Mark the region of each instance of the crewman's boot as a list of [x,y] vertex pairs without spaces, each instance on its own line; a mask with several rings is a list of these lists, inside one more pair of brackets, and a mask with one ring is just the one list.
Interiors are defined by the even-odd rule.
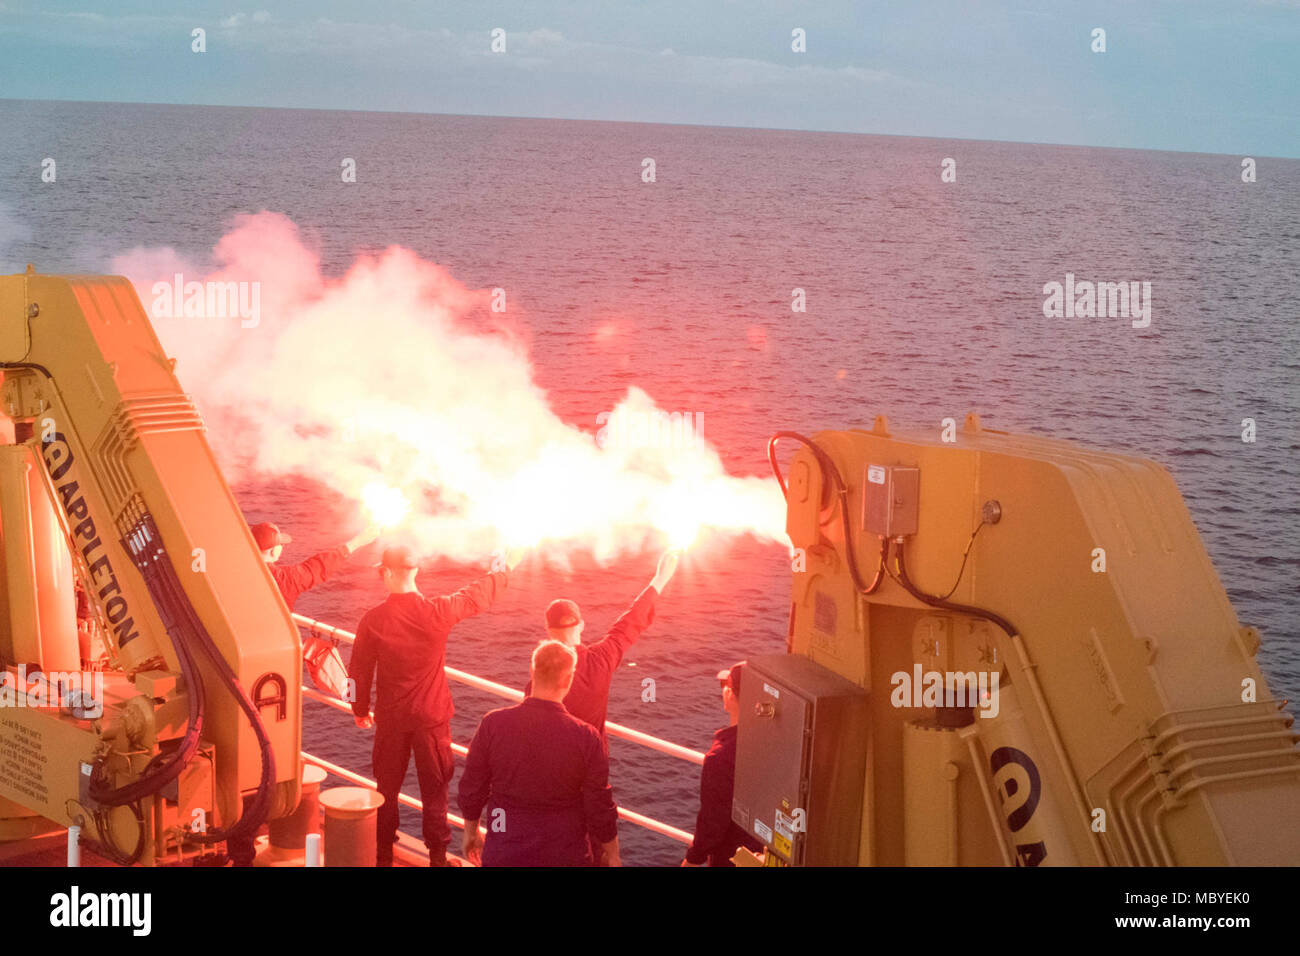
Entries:
[[376,866],[385,867],[390,867],[394,865],[394,846],[397,840],[397,836],[395,834],[393,841],[386,843],[380,839],[377,847],[376,860]]
[[429,848],[430,858],[429,867],[460,867],[462,864],[460,860],[454,857],[449,857],[446,853],[446,847]]

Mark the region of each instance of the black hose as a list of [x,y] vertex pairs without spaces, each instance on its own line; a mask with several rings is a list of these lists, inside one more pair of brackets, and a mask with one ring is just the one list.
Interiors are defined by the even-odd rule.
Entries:
[[97,811],[93,815],[100,840],[101,848],[111,861],[123,866],[133,866],[142,857],[146,842],[147,826],[143,812],[138,802],[129,804],[137,824],[137,840],[133,850],[129,855],[118,848],[112,836],[110,810]]
[[[115,789],[108,783],[104,762],[97,763],[91,777],[88,795],[97,803],[107,806],[126,805],[152,795],[179,776],[193,758],[200,744],[206,707],[205,686],[170,601],[159,601],[154,594],[156,609],[176,652],[187,700],[187,728],[179,746],[165,755],[160,753],[147,765],[137,779]],[[146,574],[146,587],[151,582]]]
[[[825,451],[809,439],[795,432],[783,431],[775,434],[769,441],[768,452],[769,461],[784,497],[788,498],[788,489],[777,462],[775,448],[779,439],[786,438],[800,442],[809,448],[817,459],[824,476],[833,479],[844,524],[847,559],[852,580],[860,593],[871,594],[878,588],[888,568],[889,540],[882,535],[881,542],[880,563],[873,581],[866,588],[862,585],[856,564],[847,504],[847,488],[838,469]],[[898,573],[896,579],[900,585],[914,597],[927,605],[973,616],[990,621],[1012,637],[1018,636],[1018,632],[1009,621],[996,613],[982,608],[957,603],[923,592],[912,583],[906,572],[904,539],[898,537],[896,553]],[[975,537],[973,533],[961,566],[964,571],[966,557]]]
[[[201,729],[204,709],[203,682],[189,653],[190,640],[196,640],[249,721],[258,739],[261,773],[257,793],[238,820],[229,829],[212,829],[189,836],[195,843],[214,843],[255,834],[268,815],[276,776],[274,752],[258,711],[194,610],[175,573],[151,515],[146,512],[122,544],[132,556],[145,581],[155,605],[182,662],[182,671],[193,675],[187,687],[197,689],[198,705],[197,726]],[[134,782],[109,795],[115,800],[130,789],[146,787],[151,794],[176,775],[194,755],[191,748],[178,768],[168,761],[166,770]],[[197,747],[197,733],[192,723],[178,752],[186,749],[192,735]]]
[[773,435],[769,442],[768,451],[769,461],[784,497],[788,500],[788,490],[776,458],[776,444],[782,437],[800,442],[810,449],[819,464],[824,480],[829,477],[833,482],[838,499],[844,528],[846,558],[853,583],[858,592],[865,595],[872,594],[879,588],[885,573],[889,542],[882,535],[878,567],[870,584],[864,586],[856,559],[852,525],[849,516],[847,486],[834,462],[822,448],[803,435],[790,431],[782,431]]
[[921,591],[911,582],[906,570],[904,541],[900,538],[896,542],[897,580],[911,595],[927,605],[973,616],[989,621],[999,627],[1010,637],[1014,638],[1018,636],[1018,631],[1009,621],[996,613],[982,608],[952,602]]
[[973,544],[980,530],[985,526],[986,522],[982,519],[970,536],[964,550],[961,563],[958,574],[952,587],[944,594],[937,597],[941,600],[947,600],[958,588],[962,579]]

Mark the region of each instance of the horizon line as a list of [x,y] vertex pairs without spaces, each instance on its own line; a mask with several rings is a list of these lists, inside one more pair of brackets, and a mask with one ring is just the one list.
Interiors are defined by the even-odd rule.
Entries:
[[1279,156],[1254,153],[1227,153],[1134,146],[1122,146],[1026,140],[1003,140],[974,137],[963,137],[795,127],[775,127],[694,123],[672,123],[642,120],[600,119],[557,116],[536,116],[489,113],[463,113],[375,108],[359,109],[328,107],[199,103],[160,101],[60,99],[36,99],[0,97],[0,103],[45,103],[138,106],[174,106],[204,109],[232,109],[300,111],[489,119],[529,120],[551,122],[597,123],[731,130],[744,130],[756,132],[788,132],[824,135],[882,137],[905,139],[925,139],[980,143],[1086,149],[1099,149],[1223,157],[1246,157],[1300,162],[1300,156]]

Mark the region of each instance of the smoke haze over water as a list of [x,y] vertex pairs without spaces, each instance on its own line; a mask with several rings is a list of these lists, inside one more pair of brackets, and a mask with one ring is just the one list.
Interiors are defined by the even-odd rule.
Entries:
[[[340,279],[324,276],[318,256],[288,218],[265,212],[241,216],[214,247],[211,265],[189,264],[170,248],[138,248],[114,259],[111,269],[132,279],[168,355],[178,359],[177,374],[213,427],[213,443],[230,478],[306,475],[357,501],[372,486],[396,487],[413,507],[391,537],[457,560],[482,561],[489,552],[515,544],[538,545],[558,561],[581,549],[604,563],[622,554],[692,540],[700,527],[783,542],[784,502],[771,479],[728,476],[716,451],[686,429],[653,435],[637,425],[663,421],[651,397],[633,386],[614,414],[608,433],[636,438],[618,443],[560,420],[536,383],[523,332],[509,313],[492,312],[492,290],[468,290],[444,269],[399,246],[358,257]],[[255,324],[235,316],[180,317],[168,314],[175,275],[187,282],[258,283],[260,312]]]

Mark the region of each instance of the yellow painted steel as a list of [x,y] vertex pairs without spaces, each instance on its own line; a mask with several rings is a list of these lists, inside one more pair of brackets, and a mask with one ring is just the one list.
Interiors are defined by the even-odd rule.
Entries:
[[[973,415],[949,443],[939,434],[892,435],[883,418],[869,431],[824,432],[813,437],[848,485],[845,517],[816,457],[801,449],[788,466],[788,530],[796,550],[789,648],[868,689],[870,714],[859,859],[862,864],[1300,864],[1300,829],[1290,825],[1300,801],[1300,759],[1291,717],[1271,697],[1255,659],[1260,636],[1239,623],[1170,475],[1148,460],[982,429]],[[30,273],[0,278],[0,402],[0,525],[6,534],[0,663],[9,669],[42,648],[42,620],[61,621],[63,597],[43,608],[32,563],[40,550],[28,532],[37,489],[57,505],[59,527],[107,642],[112,693],[98,719],[33,708],[9,723],[4,747],[32,749],[50,770],[0,778],[0,814],[16,814],[5,833],[31,832],[16,805],[64,825],[77,819],[83,763],[108,756],[119,785],[139,774],[158,747],[183,735],[188,698],[171,638],[121,538],[144,512],[152,515],[185,599],[245,689],[254,694],[276,758],[277,792],[272,816],[284,816],[298,803],[300,780],[301,653],[297,632],[210,452],[198,414],[184,394],[131,286],[122,278],[42,276]],[[255,734],[208,662],[196,654],[208,701],[201,754],[176,788],[181,804],[164,813],[161,800],[147,800],[148,862],[163,855],[192,810],[215,808],[216,824],[229,825],[260,776]],[[863,528],[868,466],[917,468],[920,478],[915,530],[893,544],[915,589],[1004,618],[1009,629],[979,614],[927,604],[904,587],[893,560],[877,591],[862,595],[848,572],[848,541],[865,580],[877,571],[880,540]],[[982,673],[998,683],[961,705],[925,699]],[[1001,520],[980,530],[959,580],[963,551],[991,501],[1000,505]],[[27,480],[35,460],[43,486]]]
[[[911,585],[932,597],[953,590],[950,601],[992,612],[1012,624],[1012,634],[978,615],[929,606],[903,588],[893,560],[877,592],[860,595],[850,577],[841,511],[815,456],[801,447],[788,465],[788,530],[795,549],[789,648],[869,689],[871,721],[860,855],[861,864],[976,863],[1147,865],[1300,864],[1300,829],[1293,825],[1300,798],[1300,760],[1292,718],[1270,694],[1257,662],[1258,634],[1238,621],[1171,475],[1154,462],[1047,439],[991,432],[972,415],[957,434],[892,434],[882,418],[871,431],[824,432],[813,436],[848,484],[848,518],[857,563],[866,582],[876,572],[881,539],[862,528],[868,465],[920,468],[917,532],[901,540]],[[919,669],[940,674],[997,674],[1001,680],[997,714],[986,700],[948,729],[937,726],[935,706],[899,706],[901,676]],[[959,583],[963,553],[988,501],[1000,504],[1001,520],[980,529]]]
[[[160,686],[159,672],[179,673],[179,660],[152,598],[121,539],[144,512],[152,516],[185,599],[245,690],[255,699],[275,757],[277,782],[270,816],[288,814],[298,802],[301,773],[301,657],[299,637],[210,450],[199,415],[178,382],[131,284],[121,277],[64,277],[37,275],[30,269],[26,274],[0,277],[0,364],[3,368],[3,410],[43,464],[71,556],[105,633],[110,671]],[[69,722],[100,736],[100,750],[124,752],[145,744],[150,748],[184,733],[186,687],[174,681],[167,699],[140,694],[93,724],[64,715],[40,713],[50,745],[49,807],[77,796],[75,763],[86,755],[57,747],[54,724]],[[193,650],[207,694],[202,743],[215,753],[216,825],[227,826],[239,816],[243,797],[257,788],[260,772],[259,747],[250,723],[203,654]],[[0,448],[0,507],[16,508],[16,452]],[[13,635],[3,645],[6,666],[18,663],[15,644],[30,647],[33,634]],[[134,759],[114,783],[125,784],[139,770]],[[7,791],[0,780],[0,794],[29,807],[31,800]],[[188,807],[178,807],[176,820],[189,823]],[[160,818],[149,827],[152,837],[165,830]],[[13,558],[8,559],[5,578],[13,580]]]

